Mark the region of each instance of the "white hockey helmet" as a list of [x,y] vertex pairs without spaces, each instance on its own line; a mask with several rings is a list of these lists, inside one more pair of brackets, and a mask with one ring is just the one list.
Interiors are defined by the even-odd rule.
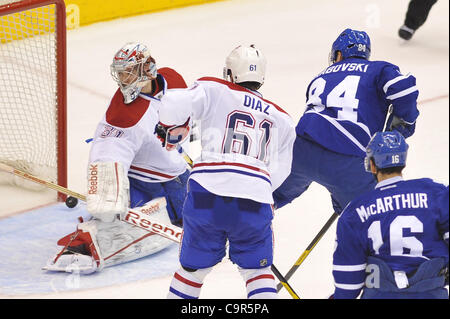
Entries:
[[131,42],[126,44],[114,55],[112,64],[110,66],[112,78],[117,82],[124,97],[124,103],[129,104],[137,98],[143,87],[157,76],[157,70],[155,61],[151,56],[147,47],[143,44],[135,42]]
[[224,68],[223,75],[224,79],[234,83],[251,82],[258,82],[261,86],[264,82],[266,67],[266,59],[260,50],[255,48],[253,44],[249,46],[239,46],[230,53],[226,59],[226,63]]

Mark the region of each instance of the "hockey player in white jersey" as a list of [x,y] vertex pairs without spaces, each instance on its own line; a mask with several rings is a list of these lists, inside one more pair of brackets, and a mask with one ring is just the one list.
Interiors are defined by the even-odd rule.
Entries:
[[[137,207],[144,206],[153,219],[181,226],[182,222],[181,210],[186,194],[186,184],[189,173],[185,162],[178,152],[170,152],[162,148],[154,133],[155,126],[158,122],[158,111],[161,105],[160,99],[168,89],[186,87],[185,81],[175,70],[168,68],[156,69],[156,63],[146,46],[140,43],[127,43],[114,56],[111,66],[111,74],[119,86],[103,118],[97,127],[90,151],[88,170],[87,211],[95,218],[79,224],[76,231],[59,240],[58,245],[64,246],[63,251],[51,259],[45,269],[57,271],[78,271],[88,273],[113,265],[143,257],[161,250],[171,244],[169,240],[121,221],[117,217],[126,212],[128,207]],[[162,197],[166,205],[156,205]]]
[[261,51],[252,46],[238,46],[227,58],[224,73],[225,80],[209,77],[200,78],[188,89],[171,91],[162,98],[163,106],[160,112],[160,123],[155,130],[166,148],[171,149],[185,138],[190,130],[189,123],[191,119],[200,121],[202,151],[200,157],[195,160],[188,184],[188,193],[183,210],[183,235],[179,258],[181,267],[174,275],[167,298],[198,298],[205,277],[226,254],[226,242],[229,242],[229,257],[233,263],[237,264],[246,284],[247,298],[277,298],[275,279],[270,269],[273,260],[272,207],[272,193],[290,173],[293,143],[295,138],[294,124],[289,115],[274,103],[265,99],[257,91],[264,81],[266,61]]

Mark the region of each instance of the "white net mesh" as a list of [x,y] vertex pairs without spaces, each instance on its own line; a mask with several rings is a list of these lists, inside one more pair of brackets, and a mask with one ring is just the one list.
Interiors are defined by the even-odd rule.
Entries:
[[[33,9],[5,15],[0,10],[0,161],[29,173],[54,182],[57,180],[57,86],[56,63],[56,9],[54,5],[50,5]],[[0,175],[0,183],[11,180]],[[17,1],[0,1],[0,6],[6,2],[17,2]]]

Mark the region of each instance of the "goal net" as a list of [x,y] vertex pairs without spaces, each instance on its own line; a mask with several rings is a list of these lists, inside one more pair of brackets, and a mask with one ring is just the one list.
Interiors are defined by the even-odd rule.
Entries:
[[[66,155],[66,42],[65,5],[63,0],[44,1],[40,0],[7,1],[0,0],[0,161],[23,171],[66,187],[67,182]],[[21,187],[36,189],[36,184],[3,172],[0,176],[0,184],[11,183]],[[59,199],[63,199],[65,195],[59,194]]]

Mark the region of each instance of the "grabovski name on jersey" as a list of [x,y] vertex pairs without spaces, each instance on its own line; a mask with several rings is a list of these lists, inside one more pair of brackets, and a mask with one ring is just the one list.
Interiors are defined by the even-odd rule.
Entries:
[[334,72],[344,71],[353,72],[351,71],[360,72],[367,72],[369,65],[368,63],[341,63],[343,64],[333,65],[327,68],[319,74],[319,76],[325,74],[331,73]]
[[364,157],[367,144],[374,133],[383,129],[389,104],[393,104],[393,114],[410,124],[414,123],[419,114],[417,107],[418,90],[415,77],[409,74],[402,75],[398,67],[385,61],[369,61],[357,58],[349,58],[329,66],[312,80],[307,89],[306,96],[306,110],[300,119],[296,129],[298,135],[309,137],[328,149],[339,153]]

